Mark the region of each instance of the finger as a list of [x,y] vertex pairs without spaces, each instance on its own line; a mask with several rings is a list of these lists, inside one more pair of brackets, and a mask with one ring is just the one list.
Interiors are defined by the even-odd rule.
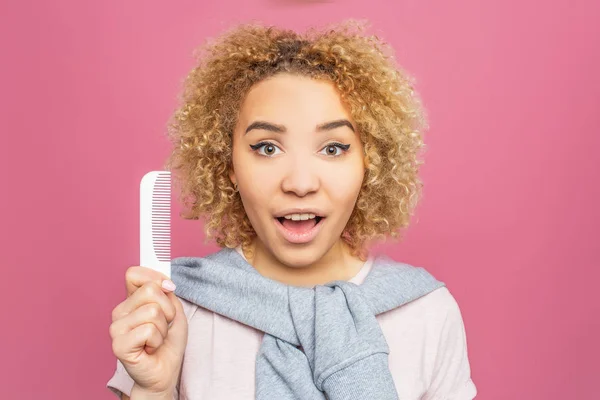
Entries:
[[115,307],[112,314],[113,322],[132,312],[136,309],[145,304],[151,303],[155,303],[159,304],[168,323],[175,317],[175,307],[173,303],[155,282],[148,282],[134,292],[132,295]]
[[113,340],[113,352],[117,358],[131,362],[135,362],[144,356],[146,346],[151,351],[150,355],[157,350],[163,342],[163,337],[152,323],[149,323],[138,326],[126,334],[119,336]]
[[143,305],[124,317],[113,322],[108,330],[113,339],[120,335],[124,335],[138,326],[148,323],[153,323],[164,338],[167,336],[168,330],[168,323],[160,306],[156,303],[149,303]]
[[132,266],[127,269],[125,276],[127,296],[131,296],[134,292],[148,282],[155,282],[160,287],[162,287],[162,282],[166,280],[170,281],[169,277],[162,273],[150,268],[141,266]]
[[165,339],[165,342],[171,342],[175,347],[173,348],[180,348],[185,349],[188,337],[188,326],[187,317],[185,314],[181,300],[173,293],[169,293],[168,296],[175,306],[176,310],[176,313],[174,318],[169,325],[168,335]]
[[152,324],[149,324],[150,328],[148,328],[149,332],[145,345],[144,349],[148,354],[152,354],[156,352],[161,345],[162,345],[164,341],[164,337],[160,333]]
[[186,319],[185,313],[181,301],[175,294],[171,292],[166,294],[173,306],[175,310],[175,313],[173,318],[169,323],[169,328],[170,330],[172,324],[176,323],[178,319]]

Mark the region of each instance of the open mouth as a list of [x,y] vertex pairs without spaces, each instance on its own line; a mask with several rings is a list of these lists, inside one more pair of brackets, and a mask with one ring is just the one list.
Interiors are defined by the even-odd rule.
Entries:
[[304,220],[300,220],[296,221],[287,219],[284,217],[276,217],[276,218],[281,224],[285,226],[284,223],[286,221],[290,221],[287,223],[302,223],[308,221],[316,221],[316,223],[314,225],[318,224],[324,217],[317,216],[316,215],[314,219]]
[[283,237],[289,242],[298,244],[311,242],[317,235],[321,228],[324,218],[326,217],[316,216],[313,218],[302,220],[297,220],[287,219],[284,217],[274,217],[277,221],[276,224]]

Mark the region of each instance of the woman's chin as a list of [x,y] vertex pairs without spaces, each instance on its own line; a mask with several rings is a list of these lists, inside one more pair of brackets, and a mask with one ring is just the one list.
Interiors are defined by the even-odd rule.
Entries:
[[322,258],[323,254],[317,247],[315,243],[302,246],[287,246],[277,249],[273,249],[274,256],[282,264],[292,268],[304,268],[312,265]]
[[309,267],[319,262],[334,248],[336,243],[326,243],[322,240],[317,240],[301,245],[288,243],[279,239],[269,242],[272,243],[277,243],[273,246],[270,246],[270,251],[277,260],[282,264],[292,268],[304,268]]

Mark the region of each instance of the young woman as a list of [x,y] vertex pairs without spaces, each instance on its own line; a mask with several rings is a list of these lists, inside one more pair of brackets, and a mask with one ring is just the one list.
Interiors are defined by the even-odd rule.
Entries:
[[[387,237],[399,238],[399,229],[407,227],[423,185],[417,176],[425,117],[409,76],[394,63],[388,46],[375,37],[363,35],[363,25],[350,21],[319,31],[312,29],[304,34],[250,23],[226,32],[210,45],[186,80],[182,104],[169,126],[175,149],[166,165],[181,186],[181,197],[190,208],[184,219],[206,218],[206,234],[225,249],[233,249],[263,277],[290,286],[310,288],[336,280],[361,285],[372,269],[374,257],[368,250],[373,241]],[[201,307],[173,293],[173,284],[162,275],[142,266],[128,268],[126,278],[128,297],[114,309],[110,332],[117,361],[117,370],[106,386],[123,399],[255,399],[255,362],[265,332]],[[376,316],[389,348],[389,368],[399,399],[466,400],[474,398],[477,391],[471,378],[463,323],[458,305],[444,285],[415,300]]]

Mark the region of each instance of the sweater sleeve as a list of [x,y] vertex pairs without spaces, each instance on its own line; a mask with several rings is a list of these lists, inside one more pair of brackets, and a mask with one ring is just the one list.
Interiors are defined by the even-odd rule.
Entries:
[[470,364],[468,357],[467,342],[465,328],[460,309],[454,297],[448,292],[449,296],[447,303],[446,317],[441,327],[436,358],[432,373],[431,384],[422,400],[473,400],[478,392],[471,376]]

